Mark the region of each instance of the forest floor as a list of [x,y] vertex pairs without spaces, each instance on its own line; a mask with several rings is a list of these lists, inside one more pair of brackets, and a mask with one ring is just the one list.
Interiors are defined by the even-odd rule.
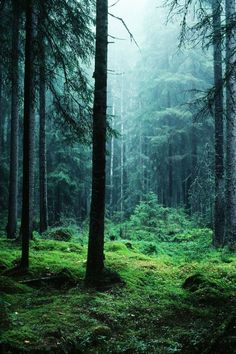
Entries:
[[122,240],[106,242],[106,266],[119,273],[124,283],[98,290],[84,288],[83,281],[85,272],[86,252],[87,247],[80,241],[75,239],[69,242],[41,239],[37,237],[31,242],[30,269],[27,274],[15,274],[9,270],[16,264],[20,254],[19,244],[0,238],[0,353],[7,353],[173,353],[213,353],[236,353],[236,271],[236,256],[226,250],[217,251],[211,248],[210,243],[211,231],[198,229],[197,237],[175,242],[159,242],[154,249],[152,244],[141,241]]

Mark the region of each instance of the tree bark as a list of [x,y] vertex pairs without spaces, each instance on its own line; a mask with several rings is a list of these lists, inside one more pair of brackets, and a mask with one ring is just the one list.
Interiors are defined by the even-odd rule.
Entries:
[[168,143],[168,206],[170,207],[174,206],[172,205],[173,203],[173,159],[172,161],[173,156],[172,145],[172,137],[170,136]]
[[4,139],[4,126],[3,109],[3,78],[2,69],[2,65],[0,62],[0,148],[1,154],[3,153]]
[[46,85],[45,62],[45,46],[44,31],[45,7],[45,3],[41,0],[40,3],[39,26],[39,33],[40,59],[39,88],[40,110],[39,114],[40,116],[40,122],[39,145],[39,182],[40,204],[40,232],[42,233],[46,231],[48,226],[48,214],[47,191],[47,181],[46,176],[47,172],[46,161]]
[[124,204],[124,101],[124,75],[122,72],[121,81],[121,97],[120,101],[121,129],[121,146],[120,165],[120,212],[121,217],[120,219],[121,223],[123,222]]
[[96,21],[96,43],[95,66],[95,74],[94,72],[95,82],[94,104],[93,113],[93,156],[92,179],[92,193],[90,217],[89,239],[87,263],[86,280],[89,282],[96,282],[102,275],[104,267],[104,225],[105,203],[105,175],[106,159],[105,155],[106,149],[106,120],[107,98],[107,65],[108,37],[108,0],[97,0]]
[[32,196],[33,186],[33,165],[34,145],[33,141],[34,129],[33,97],[33,55],[32,51],[33,43],[33,13],[32,0],[26,0],[26,24],[25,58],[24,90],[24,121],[23,144],[23,191],[22,214],[21,227],[22,241],[22,245],[21,268],[28,268],[29,264],[29,241],[32,235],[32,216],[33,200]]
[[[110,213],[112,217],[113,211],[113,201],[114,183],[114,138],[112,135],[111,142],[111,153],[110,170],[110,199],[109,203],[110,205]],[[112,124],[112,129],[114,129],[114,123],[115,109],[115,105],[113,102],[112,111],[112,117],[113,115]]]
[[11,129],[10,152],[10,168],[9,191],[8,218],[7,231],[7,238],[15,238],[17,230],[17,208],[18,186],[18,145],[19,123],[18,109],[19,109],[18,99],[19,83],[19,17],[20,15],[19,10],[19,6],[18,2],[13,0],[12,3],[13,14],[12,29],[12,52],[11,75]]
[[227,29],[226,34],[226,101],[227,137],[226,172],[226,232],[225,243],[230,246],[236,244],[236,106],[235,102],[236,96],[236,80],[235,82],[236,72],[235,62],[236,56],[236,36],[234,22],[235,24],[235,0],[226,0],[226,25]]
[[222,246],[224,237],[224,155],[223,144],[224,140],[223,133],[223,91],[222,68],[222,47],[221,40],[222,42],[221,29],[221,1],[213,0],[212,4],[213,22],[213,46],[214,52],[213,56],[214,62],[214,73],[215,95],[215,107],[214,111],[215,125],[215,193],[214,216],[214,230],[213,245],[216,247]]

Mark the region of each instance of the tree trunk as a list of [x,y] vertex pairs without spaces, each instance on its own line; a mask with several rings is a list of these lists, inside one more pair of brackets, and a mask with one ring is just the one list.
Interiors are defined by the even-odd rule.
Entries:
[[226,98],[227,138],[227,150],[226,173],[226,236],[225,243],[229,245],[235,245],[236,241],[236,106],[235,102],[236,94],[236,83],[235,79],[236,73],[235,61],[236,45],[236,38],[234,22],[235,20],[235,0],[226,0],[226,25],[227,29],[226,36]]
[[173,158],[172,143],[172,137],[170,137],[168,144],[168,207],[172,207],[173,199],[173,163],[172,156]]
[[40,232],[42,233],[46,231],[48,226],[48,214],[47,191],[46,166],[46,87],[45,64],[45,43],[43,31],[44,31],[45,7],[44,1],[41,0],[40,3],[39,26],[39,33],[40,59],[39,88],[40,112],[39,111],[40,119],[39,147],[39,182],[40,204]]
[[25,56],[25,66],[24,89],[24,121],[23,144],[23,192],[22,215],[21,225],[22,243],[22,248],[21,267],[28,268],[29,264],[29,241],[32,235],[32,216],[33,202],[32,198],[33,184],[33,156],[34,148],[33,139],[34,129],[33,98],[33,55],[32,51],[33,43],[33,17],[32,0],[26,0],[26,27]]
[[215,95],[215,110],[214,114],[215,120],[215,194],[214,217],[214,234],[213,243],[215,247],[223,246],[224,232],[224,170],[223,131],[223,91],[222,68],[222,48],[221,42],[222,38],[221,33],[221,2],[217,0],[213,0],[212,4],[213,20],[213,36],[214,58],[214,73]]
[[104,267],[104,224],[105,202],[105,192],[106,142],[106,120],[107,98],[107,70],[108,32],[108,0],[97,0],[96,25],[96,43],[95,66],[95,71],[94,75],[95,79],[95,90],[93,116],[93,156],[92,179],[92,193],[90,217],[90,222],[89,239],[87,265],[86,278],[87,282],[96,282],[102,275]]
[[1,154],[3,153],[4,139],[4,126],[3,109],[3,80],[2,69],[2,65],[0,62],[0,148]]
[[[114,136],[112,136],[111,141],[111,154],[110,171],[110,200],[109,205],[110,203],[110,214],[112,217],[113,211],[113,201],[114,183]],[[112,121],[112,129],[114,129],[114,123],[115,109],[115,105],[113,102],[112,113],[113,118]]]
[[12,31],[12,52],[11,75],[11,95],[12,93],[11,102],[11,130],[10,153],[10,169],[9,192],[8,216],[7,233],[7,238],[15,238],[17,230],[17,208],[18,186],[18,144],[19,122],[18,110],[19,108],[18,102],[19,80],[19,9],[18,2],[13,0],[12,3],[13,12]]
[[120,219],[121,223],[123,222],[124,204],[124,102],[123,104],[124,98],[124,75],[122,72],[121,81],[121,98],[120,105],[121,125],[121,146],[120,165],[120,212],[121,217]]

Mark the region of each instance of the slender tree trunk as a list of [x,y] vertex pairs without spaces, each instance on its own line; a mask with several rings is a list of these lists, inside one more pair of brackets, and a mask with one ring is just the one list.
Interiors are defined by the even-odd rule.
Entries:
[[171,207],[172,207],[173,199],[173,163],[172,159],[173,155],[172,146],[172,138],[170,137],[168,144],[168,206]]
[[29,241],[32,235],[32,209],[33,205],[32,201],[33,179],[33,153],[34,149],[33,142],[33,129],[34,125],[33,118],[34,120],[33,107],[33,55],[32,51],[33,43],[33,15],[32,0],[26,0],[26,31],[25,54],[25,66],[24,89],[24,121],[23,144],[23,192],[22,215],[21,225],[22,243],[22,248],[21,267],[28,268],[29,264]]
[[124,75],[122,72],[121,81],[121,100],[120,104],[121,124],[121,146],[120,165],[120,202],[121,222],[123,221],[124,203],[124,102],[123,104],[124,98]]
[[93,157],[92,180],[92,193],[90,217],[90,222],[89,239],[87,265],[86,280],[89,281],[96,282],[103,273],[104,265],[104,225],[105,203],[105,187],[106,147],[106,120],[107,98],[107,63],[108,41],[108,0],[97,0],[96,25],[96,44],[95,67],[95,90],[93,116]]
[[143,164],[144,166],[143,159],[143,143],[142,130],[142,126],[141,121],[140,119],[139,126],[139,174],[140,184],[139,197],[139,201],[142,201],[144,193],[144,179],[143,174],[144,176],[144,171]]
[[221,33],[221,1],[213,0],[212,4],[213,20],[213,36],[214,58],[214,72],[215,94],[215,110],[214,114],[215,118],[215,194],[214,217],[214,234],[213,243],[215,247],[223,246],[224,230],[224,170],[223,131],[223,91],[222,68],[222,46],[221,42],[222,38]]
[[[113,210],[113,201],[114,183],[114,138],[112,135],[111,142],[111,155],[110,172],[110,212],[112,216]],[[115,106],[113,102],[112,114],[114,118],[114,115],[115,117]],[[112,121],[112,129],[114,129],[114,119]]]
[[188,170],[188,175],[186,187],[187,199],[187,209],[189,214],[191,215],[193,211],[192,209],[191,196],[191,188],[193,185],[195,181],[197,173],[197,165],[198,161],[197,148],[197,140],[196,127],[194,123],[192,123],[191,132],[191,159],[190,166],[191,166]]
[[181,173],[180,171],[181,177],[181,191],[182,197],[181,199],[184,207],[185,209],[187,205],[186,196],[186,177],[187,179],[186,172],[186,163],[187,163],[185,155],[186,149],[186,141],[185,136],[183,133],[181,136],[181,143],[180,141],[181,147],[181,152],[180,152],[182,156],[181,163]]
[[12,3],[13,12],[12,31],[12,52],[11,75],[11,95],[12,93],[11,102],[11,130],[10,153],[10,169],[9,192],[8,216],[7,233],[7,238],[15,238],[17,230],[17,208],[18,186],[18,145],[19,123],[18,109],[19,109],[18,101],[19,81],[19,6],[18,2],[13,0]]
[[46,87],[45,64],[45,43],[43,31],[44,31],[45,7],[45,3],[41,0],[40,3],[39,26],[39,30],[40,62],[39,87],[40,113],[39,111],[40,119],[39,147],[39,182],[40,204],[40,232],[42,233],[46,231],[48,226],[48,214],[47,191],[46,166]]
[[226,97],[227,137],[226,183],[226,237],[225,242],[230,246],[236,244],[236,101],[236,83],[235,79],[236,75],[236,69],[235,65],[236,53],[235,12],[235,0],[226,0],[226,26],[227,28],[226,37]]
[[56,190],[56,207],[55,211],[56,211],[55,213],[56,217],[55,219],[56,223],[59,223],[60,221],[62,209],[62,203],[61,186],[59,182],[58,182]]

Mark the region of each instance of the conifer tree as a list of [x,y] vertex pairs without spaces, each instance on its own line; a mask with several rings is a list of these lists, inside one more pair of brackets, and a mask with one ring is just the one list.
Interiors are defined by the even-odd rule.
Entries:
[[105,203],[105,187],[106,147],[106,129],[107,91],[107,62],[108,40],[108,0],[96,0],[96,42],[95,65],[95,70],[94,74],[95,82],[94,103],[93,112],[93,143],[92,176],[92,195],[90,217],[89,239],[87,263],[86,276],[86,280],[89,282],[97,282],[102,275],[104,267],[104,225]]
[[10,152],[10,167],[9,190],[8,219],[7,230],[7,234],[8,238],[13,238],[16,236],[17,224],[17,208],[18,186],[18,157],[19,113],[19,105],[18,101],[19,87],[19,27],[20,13],[19,2],[12,0],[12,10],[13,14],[12,25],[12,50],[11,69],[11,129]]
[[29,264],[29,242],[32,236],[32,224],[33,200],[32,196],[33,186],[33,171],[34,133],[34,123],[33,100],[34,100],[33,93],[34,89],[33,78],[33,62],[34,58],[33,51],[33,39],[34,25],[33,21],[34,17],[33,12],[33,0],[27,0],[25,5],[26,7],[26,16],[25,31],[26,35],[25,44],[25,62],[24,85],[24,123],[23,146],[23,185],[21,231],[22,245],[21,268],[28,268]]
[[222,46],[221,23],[221,1],[217,0],[212,0],[213,26],[213,49],[214,55],[213,59],[214,71],[214,84],[215,88],[214,107],[215,129],[215,193],[214,216],[214,235],[213,242],[214,246],[218,247],[223,245],[224,233],[224,165],[223,136],[223,89],[222,66]]
[[225,8],[226,14],[226,119],[227,123],[226,130],[227,139],[226,182],[226,237],[225,242],[229,245],[235,245],[236,241],[236,100],[236,83],[235,79],[236,75],[236,48],[235,9],[235,0],[226,0]]

